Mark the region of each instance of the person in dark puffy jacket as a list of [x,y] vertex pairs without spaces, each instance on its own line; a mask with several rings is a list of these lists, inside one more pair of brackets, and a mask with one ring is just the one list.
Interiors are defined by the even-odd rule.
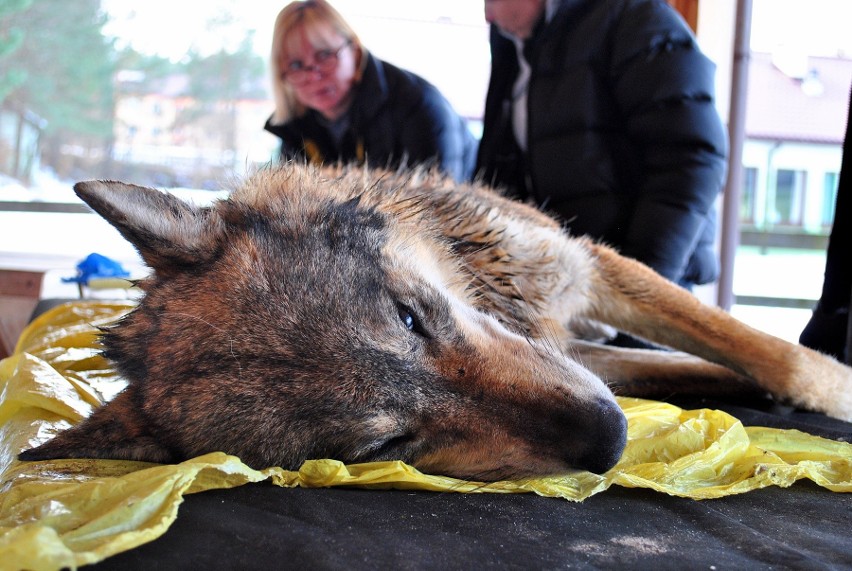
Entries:
[[270,63],[275,104],[275,110],[264,128],[281,139],[281,155],[283,159],[298,159],[317,164],[343,162],[390,168],[420,164],[434,165],[458,181],[469,179],[475,164],[476,140],[463,118],[458,115],[437,88],[413,73],[400,69],[373,56],[364,48],[357,36],[336,10],[323,0],[295,1],[284,7],[277,17],[274,29]]
[[726,174],[727,135],[714,104],[714,65],[699,49],[691,31],[679,15],[664,0],[485,0],[485,17],[491,25],[492,68],[477,164],[478,176],[520,198],[533,200],[544,209],[561,217],[573,235],[588,235],[611,245],[685,287],[712,282],[718,277],[718,261],[714,246],[715,204]]

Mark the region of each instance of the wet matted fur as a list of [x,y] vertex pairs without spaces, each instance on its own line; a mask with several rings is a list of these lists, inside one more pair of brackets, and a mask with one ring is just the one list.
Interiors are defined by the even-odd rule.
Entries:
[[[556,473],[578,468],[602,472],[616,464],[626,441],[626,421],[611,392],[640,396],[735,391],[749,387],[842,419],[852,420],[852,370],[830,358],[754,330],[662,278],[648,268],[586,238],[571,237],[542,212],[473,185],[459,185],[424,172],[394,173],[359,170],[325,171],[293,164],[261,171],[212,207],[196,207],[158,190],[99,180],[75,185],[76,193],[134,244],[153,271],[141,284],[145,294],[138,307],[103,335],[105,354],[129,381],[128,388],[85,421],[19,457],[28,460],[68,457],[116,458],[170,462],[221,449],[253,466],[297,468],[305,459],[329,457],[348,462],[400,459],[425,471],[485,480]],[[625,331],[679,351],[620,350],[580,339],[599,324]]]

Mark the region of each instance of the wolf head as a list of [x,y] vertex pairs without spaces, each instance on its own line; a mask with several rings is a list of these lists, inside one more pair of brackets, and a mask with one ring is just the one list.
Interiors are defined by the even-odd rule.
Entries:
[[315,170],[289,167],[261,172],[215,206],[199,208],[156,190],[112,182],[79,183],[74,190],[135,245],[153,273],[140,284],[146,293],[137,308],[103,335],[105,354],[129,381],[129,388],[82,423],[37,448],[22,453],[21,458],[94,457],[170,462],[217,450],[237,455],[250,466],[296,468],[307,458],[333,458],[348,462],[400,459],[428,472],[486,480],[561,472],[574,468],[603,472],[616,463],[625,444],[625,420],[608,389],[595,376],[546,343],[534,341],[478,305],[477,285],[485,278],[472,275],[442,220],[404,185],[359,174],[333,178]]

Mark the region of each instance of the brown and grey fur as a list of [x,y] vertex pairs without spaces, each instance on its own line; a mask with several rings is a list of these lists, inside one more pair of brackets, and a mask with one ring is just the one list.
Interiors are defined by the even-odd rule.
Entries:
[[[528,206],[507,200],[486,189],[456,184],[422,173],[397,174],[359,170],[331,171],[288,165],[258,173],[213,207],[197,208],[156,190],[108,181],[79,183],[74,190],[136,246],[154,273],[141,283],[145,293],[139,307],[104,334],[105,353],[129,381],[128,389],[79,425],[21,456],[27,460],[67,457],[126,458],[170,463],[218,449],[239,456],[250,465],[296,468],[306,459],[330,457],[349,462],[401,459],[425,471],[485,480],[562,472],[576,467],[602,472],[615,464],[626,442],[626,422],[610,391],[643,396],[681,392],[712,393],[751,386],[794,404],[852,420],[852,370],[827,357],[754,330],[603,245],[566,235],[552,219]],[[625,331],[683,352],[616,349],[578,339],[576,333],[602,329],[597,323]]]

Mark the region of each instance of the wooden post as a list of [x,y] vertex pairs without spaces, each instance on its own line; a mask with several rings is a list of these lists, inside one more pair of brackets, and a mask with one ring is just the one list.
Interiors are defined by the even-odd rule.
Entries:
[[668,0],[669,4],[675,8],[683,17],[691,28],[695,34],[697,30],[698,10],[699,0]]
[[722,205],[720,247],[720,271],[717,294],[717,305],[726,311],[730,311],[736,300],[733,290],[734,261],[740,238],[739,213],[743,172],[742,159],[745,137],[746,98],[748,86],[748,73],[750,58],[750,47],[752,0],[737,0],[736,25],[731,90],[731,100],[728,121],[728,131],[730,140],[728,170]]
[[39,300],[43,276],[42,272],[11,270],[0,270],[0,358],[4,358],[12,353],[18,337],[28,322],[33,311]]

